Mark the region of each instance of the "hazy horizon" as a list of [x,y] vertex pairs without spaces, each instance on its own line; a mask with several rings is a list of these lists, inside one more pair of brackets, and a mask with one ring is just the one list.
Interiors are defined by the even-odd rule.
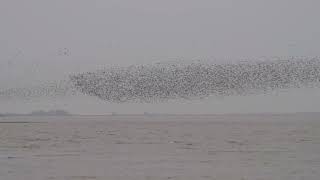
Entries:
[[[245,0],[241,1],[231,0],[202,0],[198,1],[184,0],[166,0],[160,1],[140,0],[134,1],[126,0],[122,1],[112,0],[57,0],[53,1],[33,0],[26,1],[12,0],[1,0],[0,5],[0,89],[30,87],[48,82],[64,80],[72,73],[92,71],[113,65],[120,65],[124,66],[176,60],[211,60],[216,61],[269,58],[276,57],[303,56],[311,57],[320,56],[320,26],[318,22],[320,2],[311,0],[302,1],[296,0]],[[314,111],[319,112],[320,102],[320,89],[301,88],[250,96],[238,96],[215,98],[209,98],[202,100],[149,104],[145,103],[141,104],[134,103],[118,104],[105,102],[94,97],[89,97],[81,95],[57,98],[47,98],[0,100],[0,113],[13,112],[23,113],[41,109],[47,110],[56,109],[65,109],[73,113],[94,114],[100,114],[112,112],[127,113],[155,112],[168,113],[222,113],[253,112],[281,112]]]

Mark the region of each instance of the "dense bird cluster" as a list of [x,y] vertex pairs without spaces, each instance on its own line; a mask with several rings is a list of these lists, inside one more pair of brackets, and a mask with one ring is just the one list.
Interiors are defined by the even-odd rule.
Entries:
[[83,73],[70,76],[70,79],[74,88],[84,94],[97,97],[104,100],[112,102],[152,102],[165,101],[171,99],[188,99],[211,96],[215,96],[244,95],[256,93],[263,93],[274,90],[281,89],[316,86],[320,84],[320,59],[316,58],[299,58],[301,59],[279,60],[253,61],[217,64],[212,62],[203,62],[199,61],[188,63],[179,62],[169,63],[162,63],[124,67],[111,67],[100,71]]
[[199,98],[211,96],[245,95],[259,93],[266,93],[274,90],[304,87],[320,87],[320,58],[296,58],[288,60],[272,60],[219,63],[200,61],[195,61],[191,62],[181,61],[143,65],[135,65],[127,67],[111,67],[94,72],[89,72],[71,75],[70,79],[54,82],[43,83],[36,86],[20,88],[0,89],[0,99],[7,98],[18,98],[31,99],[39,97],[63,97],[76,94],[76,92],[80,92],[84,94],[97,97],[110,102],[158,102],[170,100]]

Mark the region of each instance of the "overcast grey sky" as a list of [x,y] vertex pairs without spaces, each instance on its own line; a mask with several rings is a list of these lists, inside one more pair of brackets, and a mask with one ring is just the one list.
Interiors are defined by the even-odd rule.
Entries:
[[[59,79],[71,72],[78,72],[97,69],[101,65],[119,64],[124,65],[130,64],[172,60],[177,58],[190,60],[196,59],[231,58],[231,59],[278,56],[320,56],[320,25],[319,21],[320,13],[320,1],[316,0],[159,0],[30,0],[0,0],[0,81],[3,87],[23,86],[32,83],[49,79]],[[243,103],[244,99],[234,101]],[[118,105],[113,107],[122,108]],[[302,97],[298,101],[306,98]]]
[[209,57],[235,57],[303,55],[312,56],[319,55],[320,45],[320,26],[318,22],[320,1],[314,0],[190,0],[78,0],[30,0],[26,1],[16,0],[0,0],[0,13],[1,31],[0,35],[1,59],[19,50],[29,59],[37,59],[43,57],[48,57],[43,61],[51,61],[50,57],[62,48],[69,48],[74,59],[85,61],[96,59],[102,60],[106,63],[119,61],[127,63],[142,58],[148,59],[153,58],[178,57],[194,58]]

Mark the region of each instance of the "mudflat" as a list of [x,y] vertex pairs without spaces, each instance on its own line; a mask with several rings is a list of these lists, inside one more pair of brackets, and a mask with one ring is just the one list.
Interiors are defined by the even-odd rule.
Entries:
[[160,179],[185,180],[300,180],[318,180],[320,176],[320,113],[297,113],[295,114],[212,115],[188,115],[144,116],[140,115],[112,116],[81,116],[59,117],[0,117],[0,179],[7,180],[129,180],[156,180]]

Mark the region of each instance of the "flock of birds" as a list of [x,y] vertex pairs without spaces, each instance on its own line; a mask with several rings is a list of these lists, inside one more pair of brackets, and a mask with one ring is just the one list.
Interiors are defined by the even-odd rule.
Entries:
[[84,94],[97,97],[104,100],[112,102],[154,102],[165,101],[171,99],[189,99],[213,96],[245,95],[255,93],[263,93],[278,89],[296,88],[308,86],[317,86],[320,81],[320,60],[316,58],[308,59],[309,58],[300,59],[265,61],[253,61],[230,63],[217,64],[210,62],[205,62],[197,61],[189,63],[178,62],[168,63],[162,63],[124,67],[112,67],[102,70],[94,72],[89,72],[70,76],[71,81],[76,89]]
[[46,84],[38,87],[28,88],[15,88],[4,90],[0,90],[0,97],[29,97],[52,96],[65,96],[74,94],[77,92],[87,95],[97,97],[106,101],[119,103],[126,102],[160,102],[170,100],[201,98],[211,96],[220,96],[247,95],[259,93],[266,93],[274,90],[307,87],[318,87],[320,84],[320,58],[294,58],[289,60],[244,61],[229,63],[219,63],[199,61],[195,61],[188,63],[183,61],[164,63],[158,63],[143,65],[134,65],[126,67],[110,67],[92,72],[88,72],[70,75],[69,79],[64,81]]

